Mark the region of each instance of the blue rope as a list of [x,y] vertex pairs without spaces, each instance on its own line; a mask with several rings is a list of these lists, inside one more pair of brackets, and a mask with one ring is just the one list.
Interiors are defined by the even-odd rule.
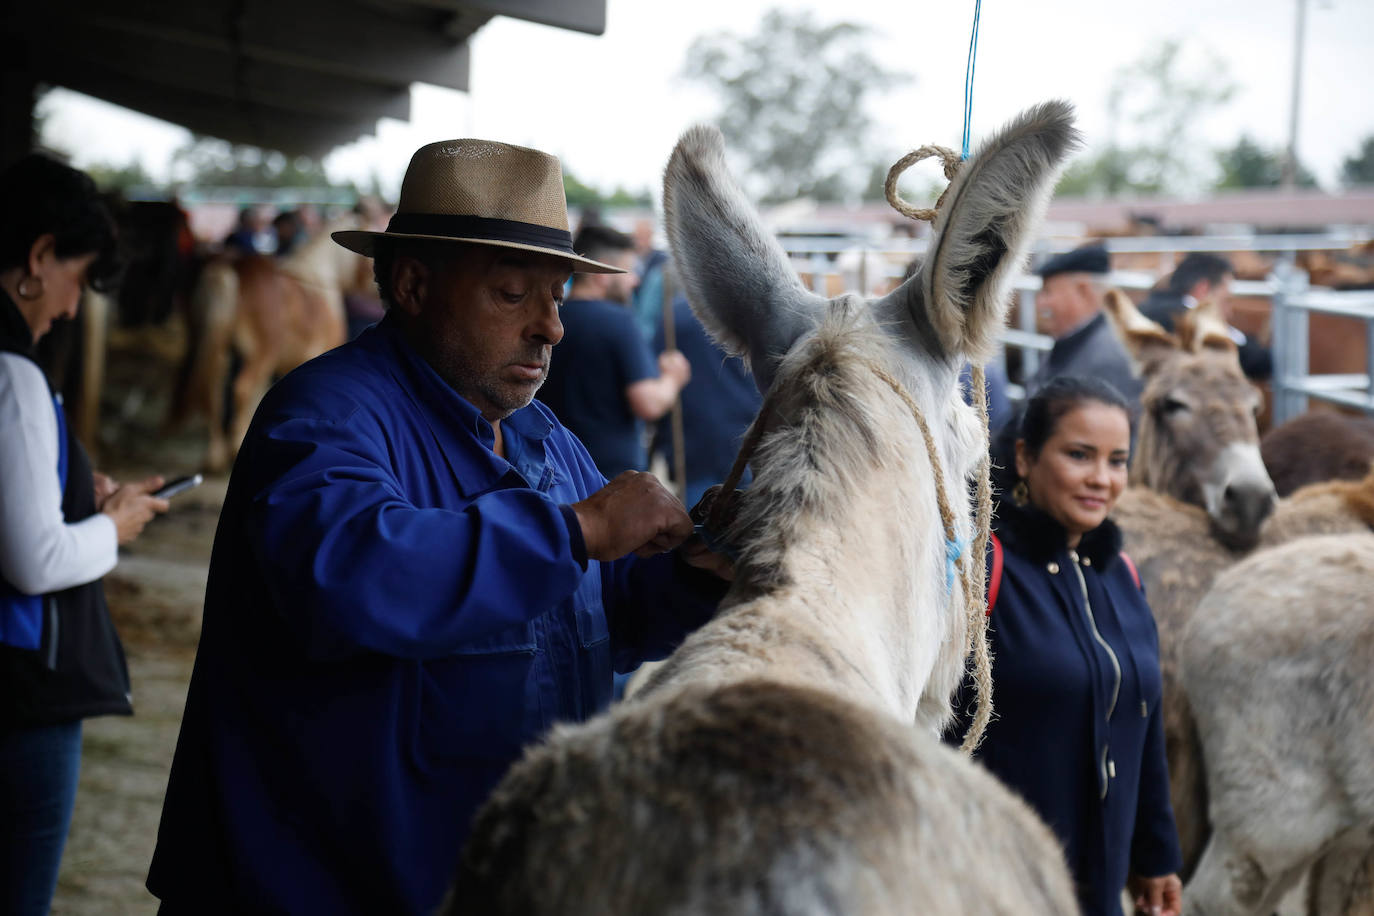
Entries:
[[964,106],[964,118],[962,140],[962,159],[967,160],[969,156],[969,148],[973,85],[976,66],[976,52],[981,6],[981,0],[975,0],[975,12],[967,61]]

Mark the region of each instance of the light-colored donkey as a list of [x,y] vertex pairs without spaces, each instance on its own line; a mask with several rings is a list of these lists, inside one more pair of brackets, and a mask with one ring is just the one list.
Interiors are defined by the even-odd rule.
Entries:
[[884,299],[822,299],[803,290],[782,251],[725,170],[719,133],[701,127],[684,134],[666,170],[665,197],[669,235],[690,301],[725,348],[748,356],[766,401],[753,479],[724,538],[738,549],[737,578],[714,620],[690,637],[633,700],[586,724],[560,728],[515,766],[477,817],[447,912],[518,914],[712,914],[1067,913],[1076,910],[1070,881],[1053,837],[1021,801],[936,738],[965,665],[969,609],[950,569],[933,465],[908,399],[914,399],[929,426],[959,542],[972,534],[966,484],[987,443],[957,387],[961,364],[987,355],[1004,320],[1007,296],[1062,161],[1076,140],[1068,104],[1050,103],[1029,111],[986,144],[953,181],[922,272]]
[[1368,913],[1374,908],[1374,754],[1374,534],[1310,536],[1254,554],[1219,576],[1184,632],[1180,681],[1195,711],[1206,767],[1211,837],[1186,893],[1190,912],[1209,916],[1271,913],[1277,900],[1315,863],[1308,887],[1309,915]]

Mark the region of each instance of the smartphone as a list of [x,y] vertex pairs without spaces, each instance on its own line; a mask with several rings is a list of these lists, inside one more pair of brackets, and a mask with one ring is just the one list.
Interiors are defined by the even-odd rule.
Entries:
[[161,499],[169,499],[174,496],[199,485],[203,482],[203,474],[198,473],[178,478],[170,481],[152,495]]

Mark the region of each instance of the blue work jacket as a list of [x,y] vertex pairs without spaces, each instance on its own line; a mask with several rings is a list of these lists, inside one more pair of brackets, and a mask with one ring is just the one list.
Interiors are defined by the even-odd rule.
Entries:
[[272,388],[258,411],[234,467],[212,554],[203,628],[147,887],[173,910],[272,913],[429,913],[440,903],[475,811],[512,762],[556,721],[581,721],[609,704],[613,673],[666,653],[713,612],[725,584],[667,554],[647,560],[588,561],[571,505],[605,484],[580,443],[537,401],[501,422],[506,459],[494,454],[492,427],[384,322],[353,341],[297,369]]
[[[1003,545],[1003,567],[997,597],[989,621],[995,714],[975,758],[1030,804],[1062,843],[1084,914],[1120,914],[1120,894],[1131,871],[1152,878],[1176,872],[1182,864],[1170,800],[1161,713],[1162,682],[1154,618],[1128,564],[1120,558],[1121,533],[1110,520],[1082,537],[1077,550],[1069,551],[1064,529],[1038,509],[1016,507],[1008,501],[1000,505],[994,527]],[[960,696],[958,709],[965,710],[969,698]]]

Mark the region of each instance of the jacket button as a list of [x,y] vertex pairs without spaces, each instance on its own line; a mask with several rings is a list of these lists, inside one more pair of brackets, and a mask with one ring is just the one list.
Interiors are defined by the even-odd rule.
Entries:
[[1082,557],[1082,564],[1086,567],[1091,567],[1091,559],[1088,557]]
[[1047,569],[1049,573],[1053,575],[1059,573],[1060,570],[1058,562],[1052,561],[1047,564]]

